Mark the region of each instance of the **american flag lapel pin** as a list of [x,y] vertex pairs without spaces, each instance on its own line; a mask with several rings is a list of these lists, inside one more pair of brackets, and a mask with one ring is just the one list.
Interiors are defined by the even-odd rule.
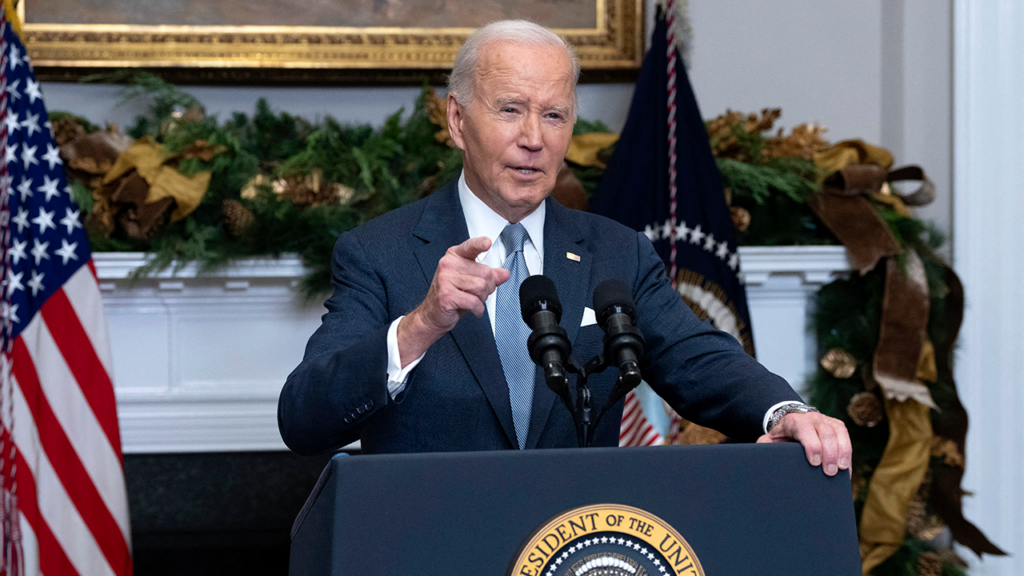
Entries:
[[577,262],[581,262],[581,257],[578,255],[571,252],[567,252],[566,254],[566,258],[573,261]]

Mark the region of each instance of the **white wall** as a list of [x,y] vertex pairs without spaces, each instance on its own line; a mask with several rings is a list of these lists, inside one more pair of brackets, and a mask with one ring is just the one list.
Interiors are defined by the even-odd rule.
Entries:
[[954,262],[966,289],[966,308],[955,370],[961,397],[971,419],[967,445],[967,466],[963,487],[975,495],[964,499],[966,513],[993,541],[1013,556],[1008,558],[987,557],[983,562],[973,561],[972,574],[982,576],[1018,576],[1024,573],[1024,359],[1024,204],[1024,38],[1024,5],[1018,0],[956,1],[955,83],[955,180],[956,184]]
[[830,141],[857,138],[891,149],[898,165],[914,163],[922,165],[938,188],[937,202],[920,210],[921,218],[934,221],[943,232],[951,230],[951,0],[777,0],[689,0],[694,31],[691,77],[704,115],[711,118],[728,108],[752,113],[766,107],[782,107],[782,126],[789,128],[809,121],[826,125]]

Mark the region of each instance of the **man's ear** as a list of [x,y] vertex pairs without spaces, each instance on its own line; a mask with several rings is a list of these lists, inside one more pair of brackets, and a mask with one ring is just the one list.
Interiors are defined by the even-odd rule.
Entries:
[[465,151],[464,141],[462,131],[462,122],[464,118],[464,111],[461,105],[457,101],[453,92],[449,91],[447,95],[446,109],[448,128],[449,132],[456,147]]

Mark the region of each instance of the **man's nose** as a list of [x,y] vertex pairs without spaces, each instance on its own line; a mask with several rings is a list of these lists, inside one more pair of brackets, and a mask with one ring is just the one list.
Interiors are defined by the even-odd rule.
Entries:
[[540,115],[532,114],[528,114],[523,120],[521,127],[521,132],[519,140],[519,145],[524,148],[534,151],[540,150],[543,146],[543,141],[541,121]]

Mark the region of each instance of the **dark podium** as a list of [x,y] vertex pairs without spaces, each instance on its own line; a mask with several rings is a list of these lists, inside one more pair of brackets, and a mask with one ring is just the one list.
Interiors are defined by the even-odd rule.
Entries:
[[[844,471],[832,479],[807,463],[799,444],[719,446],[580,449],[339,457],[333,458],[293,526],[290,563],[291,575],[494,575],[671,574],[731,576],[762,575],[830,575],[857,576],[861,574],[849,477]],[[627,513],[606,512],[609,506],[627,508]],[[561,524],[556,518],[572,510]]]

